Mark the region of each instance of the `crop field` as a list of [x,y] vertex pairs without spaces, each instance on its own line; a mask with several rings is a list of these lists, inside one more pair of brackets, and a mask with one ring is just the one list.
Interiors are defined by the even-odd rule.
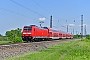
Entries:
[[83,39],[85,40],[81,40],[66,42],[62,43],[51,47],[45,50],[44,50],[37,52],[28,53],[14,57],[5,59],[6,60],[90,60],[90,41],[88,40],[87,40]]

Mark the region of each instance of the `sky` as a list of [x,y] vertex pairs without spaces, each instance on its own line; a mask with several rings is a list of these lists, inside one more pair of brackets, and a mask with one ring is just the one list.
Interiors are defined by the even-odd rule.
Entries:
[[[69,29],[68,30],[70,34],[72,31],[72,34],[74,29],[74,34],[78,33],[78,35],[81,31],[80,24],[81,26],[81,15],[83,15],[83,24],[84,22],[83,26],[83,28],[85,24],[86,26],[87,35],[88,34],[90,34],[90,23],[89,25],[90,21],[90,13],[89,15],[90,9],[90,0],[0,0],[0,34],[5,35],[5,32],[8,31],[13,30],[11,29],[21,28],[22,30],[23,26],[33,25],[31,24],[35,25],[40,26],[40,23],[38,22],[43,21],[45,22],[41,24],[43,25],[41,26],[45,26],[49,27],[50,25],[50,17],[52,14],[53,25],[53,29],[57,30],[61,30],[66,32],[67,31],[66,28],[67,24],[69,27],[68,27]],[[85,31],[84,28],[83,30]]]

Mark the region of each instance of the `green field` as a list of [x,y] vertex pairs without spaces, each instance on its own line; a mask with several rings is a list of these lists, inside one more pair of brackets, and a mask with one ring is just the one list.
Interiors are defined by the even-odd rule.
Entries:
[[9,44],[13,42],[10,41],[0,41],[0,44]]
[[79,40],[77,41],[72,41],[60,44],[49,48],[48,49],[37,52],[31,53],[26,53],[26,54],[15,57],[13,57],[5,60],[90,60],[90,41],[88,40]]

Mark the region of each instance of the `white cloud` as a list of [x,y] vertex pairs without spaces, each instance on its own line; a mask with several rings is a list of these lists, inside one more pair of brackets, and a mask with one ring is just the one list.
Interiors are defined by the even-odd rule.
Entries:
[[67,24],[71,27],[75,26],[75,24]]
[[40,21],[43,21],[47,18],[39,18]]

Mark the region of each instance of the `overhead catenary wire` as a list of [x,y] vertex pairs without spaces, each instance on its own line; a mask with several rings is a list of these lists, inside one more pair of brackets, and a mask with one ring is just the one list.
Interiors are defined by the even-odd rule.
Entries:
[[41,14],[25,6],[13,0],[9,0],[16,4],[32,12],[39,15],[40,16],[44,17],[48,19],[46,16],[44,16]]
[[[35,3],[48,13],[52,15],[53,15],[51,12],[44,8],[44,7],[34,0],[31,0]],[[59,20],[57,21],[62,20],[73,20],[73,22],[77,22],[76,21],[75,19],[81,16],[74,17],[76,18],[66,19],[60,19],[59,17],[55,16],[53,16],[57,19]]]
[[42,6],[37,2],[34,0],[32,0],[32,1],[42,8],[44,10],[50,14],[52,13],[50,12]]
[[29,18],[35,20],[37,19],[34,19],[25,15],[12,11],[1,7],[0,8],[1,9],[12,13],[17,14],[24,17]]
[[[19,3],[13,0],[9,0],[11,1],[19,6],[20,6],[34,13],[39,14],[37,15],[47,18],[48,19],[50,19],[46,17],[35,11]],[[33,0],[36,4],[43,8],[43,9],[49,13],[52,13],[50,12],[38,3],[34,0]],[[14,12],[16,13],[16,14],[24,16],[28,18],[30,17],[23,15],[19,13]],[[59,17],[53,16],[59,20],[57,21],[63,20],[58,18]],[[75,18],[74,19],[76,22]],[[65,20],[67,19],[62,19]],[[13,11],[12,10],[12,12],[13,12]],[[34,18],[34,20],[35,20],[35,19]],[[70,18],[70,20],[71,20],[71,19]]]
[[[37,2],[35,0],[31,0],[44,10],[49,14],[52,16],[53,14],[41,5]],[[56,16],[54,16],[58,21],[60,20],[62,19],[60,19]],[[51,22],[50,25],[52,25]],[[51,19],[50,18],[50,20],[51,20]]]
[[[37,2],[35,0],[31,0],[35,3],[48,13],[48,14],[53,15],[53,14],[42,6]],[[53,16],[57,19],[60,20],[57,16]]]

